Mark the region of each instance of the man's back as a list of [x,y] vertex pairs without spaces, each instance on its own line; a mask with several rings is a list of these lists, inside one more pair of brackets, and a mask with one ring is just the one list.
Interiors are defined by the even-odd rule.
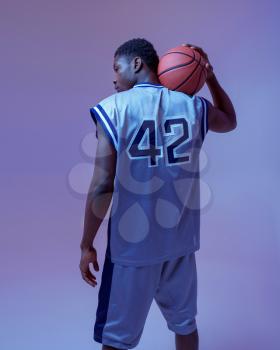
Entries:
[[207,100],[197,96],[192,97],[182,93],[170,90],[160,85],[149,83],[138,83],[131,89],[108,97],[90,110],[95,122],[97,117],[108,130],[108,134],[117,152],[117,160],[113,199],[108,228],[108,244],[106,254],[115,262],[130,265],[144,265],[156,263],[190,253],[199,249],[200,209],[199,167],[199,153],[205,136],[207,132]]

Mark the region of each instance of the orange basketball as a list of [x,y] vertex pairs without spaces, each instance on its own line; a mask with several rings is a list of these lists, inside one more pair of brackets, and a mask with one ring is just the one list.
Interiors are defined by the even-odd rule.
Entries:
[[199,91],[205,83],[207,75],[207,71],[205,67],[205,60],[197,50],[183,46],[178,46],[171,49],[164,54],[160,59],[158,67],[158,77],[161,84],[171,90],[179,91],[191,95],[193,95]]

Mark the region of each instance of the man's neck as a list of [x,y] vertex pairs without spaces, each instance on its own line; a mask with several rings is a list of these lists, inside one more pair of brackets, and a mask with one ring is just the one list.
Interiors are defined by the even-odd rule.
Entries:
[[159,81],[157,76],[154,74],[150,74],[152,75],[148,75],[141,77],[140,77],[137,79],[136,84],[141,83],[148,83],[157,84],[161,85],[160,81]]

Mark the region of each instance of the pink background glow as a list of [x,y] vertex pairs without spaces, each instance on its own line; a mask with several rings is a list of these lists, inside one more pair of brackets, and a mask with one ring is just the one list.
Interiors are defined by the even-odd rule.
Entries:
[[[280,282],[279,277],[279,155],[278,63],[280,54],[278,17],[279,1],[170,1],[84,1],[60,0],[48,2],[39,0],[19,1],[2,0],[1,5],[1,149],[1,255],[0,348],[4,350],[55,350],[100,349],[101,345],[93,341],[92,336],[106,241],[106,220],[95,240],[101,270],[97,274],[98,287],[92,288],[81,279],[79,268],[80,248],[86,189],[93,169],[95,145],[94,134],[95,130],[88,108],[113,93],[113,53],[120,44],[134,37],[143,37],[152,42],[160,55],[170,48],[186,42],[200,46],[207,52],[219,81],[234,103],[239,127],[230,133],[216,133],[209,131],[203,145],[205,166],[201,171],[201,179],[211,189],[211,198],[204,197],[209,202],[201,217],[201,249],[197,252],[198,282],[198,311],[197,320],[200,339],[200,350],[278,350],[280,342],[279,311]],[[173,333],[168,330],[157,306],[153,303],[137,350],[158,348],[164,350],[175,349]],[[198,94],[212,100],[206,86]]]

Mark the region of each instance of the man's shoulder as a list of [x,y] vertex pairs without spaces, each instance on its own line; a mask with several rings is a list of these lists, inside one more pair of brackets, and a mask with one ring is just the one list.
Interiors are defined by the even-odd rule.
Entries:
[[[122,104],[122,105],[129,102],[133,102],[135,99],[139,102],[140,99],[141,101],[141,96],[144,100],[147,96],[148,95],[139,93],[141,91],[137,91],[137,89],[132,88],[127,90],[114,93],[100,100],[99,104],[102,106],[116,106]],[[169,97],[171,97],[174,102],[177,102],[198,103],[200,102],[200,98],[196,95],[188,95],[182,92],[168,89],[166,87],[166,91],[168,92]]]
[[130,100],[135,94],[135,93],[134,89],[128,89],[130,90],[122,91],[118,92],[108,96],[103,99],[98,103],[102,104],[117,104],[120,102],[124,102]]
[[168,89],[170,90],[168,90],[170,95],[175,98],[179,100],[182,100],[189,101],[189,102],[193,101],[197,99],[197,95],[189,95],[185,93],[180,91],[172,90]]
[[117,93],[113,93],[115,94],[112,94],[102,99],[97,103],[102,106],[105,105],[103,106],[110,104],[114,104],[115,102]]

